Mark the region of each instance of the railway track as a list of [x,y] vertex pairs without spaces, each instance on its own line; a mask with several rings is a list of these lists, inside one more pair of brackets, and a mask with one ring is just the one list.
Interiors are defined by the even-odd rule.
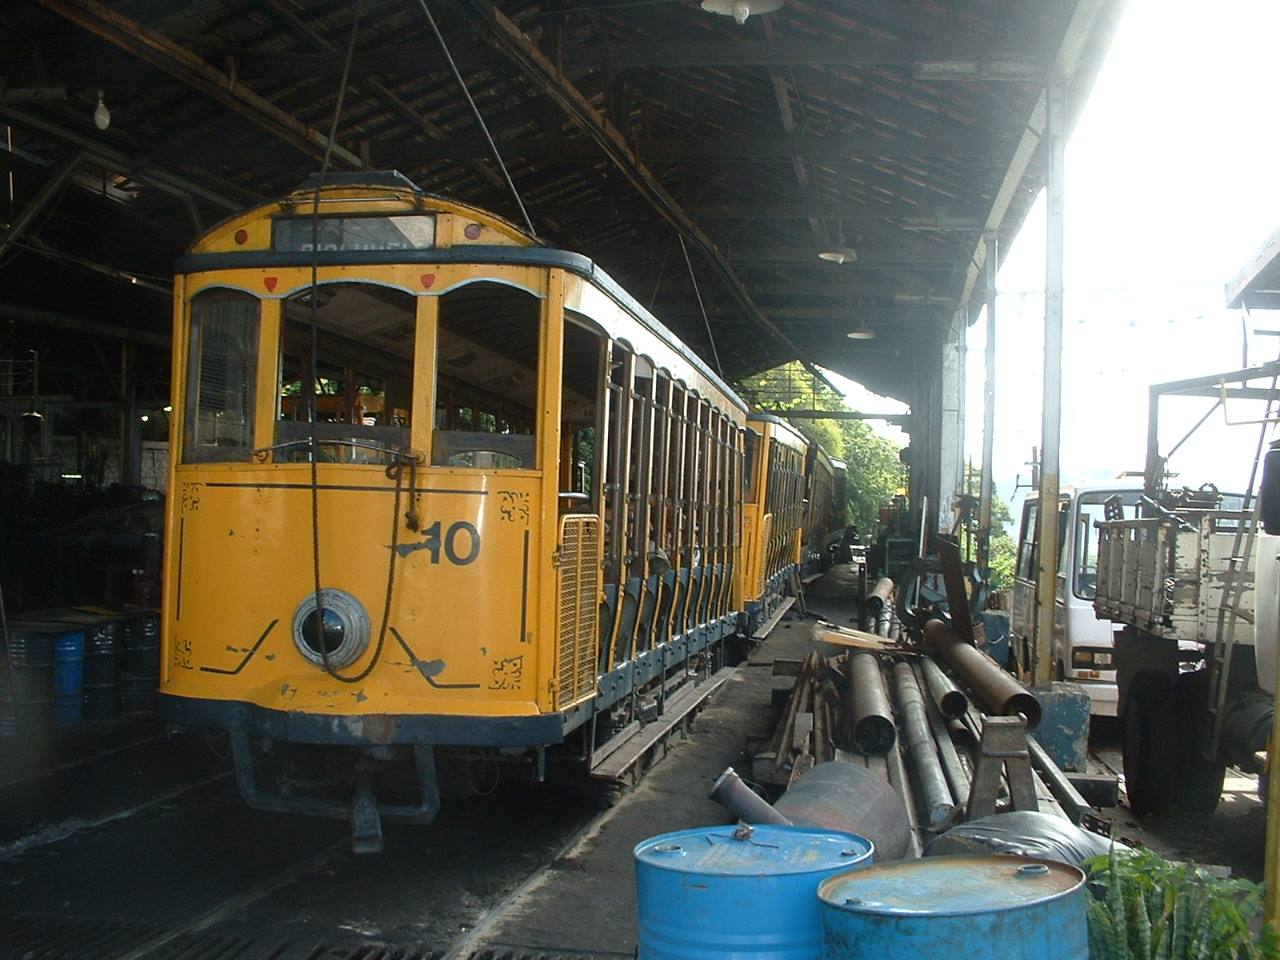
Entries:
[[[285,816],[246,809],[229,775],[193,776],[182,783],[120,761],[141,744],[129,744],[34,777],[15,778],[0,787],[0,802],[18,810],[40,802],[39,791],[78,784],[75,810],[62,795],[57,821],[30,824],[17,836],[6,818],[9,836],[0,853],[0,960],[370,960],[470,960],[538,960],[552,955],[517,947],[485,946],[485,933],[507,905],[606,817],[585,795],[553,790],[507,789],[445,808],[430,828],[390,827],[386,853],[371,858],[352,855],[346,823]],[[166,786],[140,799],[114,779],[137,779]],[[126,805],[101,803],[107,788]],[[208,749],[193,738],[187,747],[195,752]],[[105,781],[93,785],[90,771]],[[198,758],[188,768],[200,772]]]

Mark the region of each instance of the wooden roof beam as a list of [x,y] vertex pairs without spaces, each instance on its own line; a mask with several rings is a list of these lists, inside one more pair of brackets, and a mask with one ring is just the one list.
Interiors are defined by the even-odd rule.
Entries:
[[204,59],[158,32],[125,17],[93,0],[38,0],[45,8],[186,84],[243,117],[307,155],[318,158],[324,156],[327,147],[336,162],[350,169],[363,169],[365,165],[358,156],[335,142],[331,143],[327,135],[303,123],[237,82],[235,78],[212,67]]
[[780,362],[798,357],[803,353],[791,339],[765,316],[753,301],[726,257],[645,166],[629,146],[624,135],[596,110],[524,33],[495,7],[483,0],[448,0],[448,6],[479,28],[487,39],[523,73],[545,91],[587,135],[597,143],[609,159],[655,209],[709,261],[749,319],[782,347]]

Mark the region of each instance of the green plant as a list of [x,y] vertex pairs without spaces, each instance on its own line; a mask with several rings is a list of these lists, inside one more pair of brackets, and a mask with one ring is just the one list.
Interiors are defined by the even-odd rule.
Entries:
[[1280,938],[1270,923],[1253,930],[1262,902],[1262,887],[1247,880],[1218,877],[1194,863],[1174,864],[1145,849],[1118,850],[1113,847],[1109,854],[1085,861],[1094,895],[1087,902],[1090,960],[1272,960],[1280,957]]

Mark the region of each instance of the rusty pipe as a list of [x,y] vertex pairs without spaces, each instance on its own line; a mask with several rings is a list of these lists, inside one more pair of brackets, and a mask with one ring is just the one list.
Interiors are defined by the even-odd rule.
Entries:
[[1002,716],[1024,715],[1028,730],[1035,729],[1041,718],[1041,707],[1036,698],[986,655],[954,633],[947,624],[939,620],[929,620],[924,627],[925,640],[958,675],[977,696],[987,713]]
[[885,577],[878,580],[875,586],[867,596],[864,607],[865,626],[867,630],[883,636],[887,634],[892,608],[892,601],[894,590],[894,582],[889,578]]
[[896,690],[908,747],[924,797],[931,829],[937,828],[949,821],[956,809],[956,803],[944,773],[937,749],[930,730],[924,700],[913,672],[909,664],[900,662],[894,668]]
[[866,756],[885,756],[896,743],[896,729],[879,662],[873,654],[862,652],[850,657],[848,672],[852,721],[852,737],[854,746]]
[[924,657],[919,661],[926,685],[941,714],[948,720],[960,717],[967,711],[969,704],[967,696],[956,687],[932,658]]

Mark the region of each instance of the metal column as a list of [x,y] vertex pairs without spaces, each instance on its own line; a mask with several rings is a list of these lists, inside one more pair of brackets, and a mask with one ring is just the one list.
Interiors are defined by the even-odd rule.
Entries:
[[1058,505],[1060,485],[1059,468],[1062,368],[1064,212],[1064,163],[1066,132],[1065,82],[1055,78],[1048,84],[1046,131],[1048,157],[1046,236],[1046,268],[1041,469],[1037,547],[1036,634],[1032,662],[1032,682],[1038,686],[1048,685],[1052,678],[1052,643],[1059,549]]

